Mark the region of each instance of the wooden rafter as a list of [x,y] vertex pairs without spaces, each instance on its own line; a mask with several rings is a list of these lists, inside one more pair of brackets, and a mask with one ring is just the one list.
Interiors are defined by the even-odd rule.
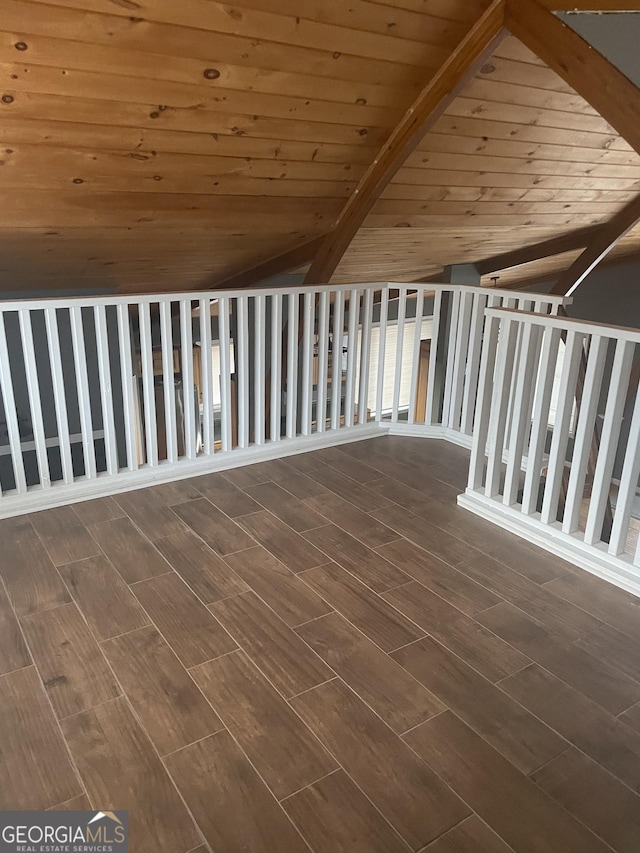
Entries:
[[286,273],[312,260],[322,244],[324,237],[322,236],[299,245],[277,256],[267,260],[247,270],[243,271],[215,284],[213,289],[238,289],[251,287],[257,283],[274,276]]
[[382,193],[410,154],[495,49],[504,35],[504,0],[495,0],[421,92],[383,146],[338,217],[334,230],[327,235],[305,278],[305,284],[328,282],[360,226]]
[[601,54],[555,15],[536,0],[506,0],[505,26],[588,102],[636,151],[640,152],[640,124],[637,119],[640,112],[640,90],[621,72]]
[[603,226],[589,242],[586,248],[570,267],[562,273],[551,293],[569,296],[574,292],[581,283],[598,265],[630,230],[640,221],[640,194]]
[[590,239],[599,232],[600,228],[596,226],[591,228],[578,230],[547,240],[487,258],[475,264],[481,276],[523,265],[585,247]]

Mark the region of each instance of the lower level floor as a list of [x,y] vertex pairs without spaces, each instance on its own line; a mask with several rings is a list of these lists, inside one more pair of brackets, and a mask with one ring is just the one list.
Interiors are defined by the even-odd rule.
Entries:
[[467,453],[443,442],[387,436],[0,521],[0,809],[128,810],[131,853],[390,853],[427,850],[433,853],[640,851],[640,600],[459,509],[455,499],[466,483]]

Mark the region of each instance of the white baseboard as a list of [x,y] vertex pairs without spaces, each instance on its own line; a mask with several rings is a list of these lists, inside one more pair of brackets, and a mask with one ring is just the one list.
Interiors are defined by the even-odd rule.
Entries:
[[200,456],[194,460],[182,460],[176,463],[162,463],[153,467],[145,466],[133,472],[120,472],[115,475],[100,474],[96,479],[80,479],[71,484],[54,484],[49,488],[35,487],[22,495],[4,494],[0,500],[0,519],[121,493],[155,485],[252,464],[385,435],[389,432],[387,424],[372,423],[342,428],[274,442],[270,441],[263,445]]
[[384,421],[380,424],[388,426],[388,434],[398,436],[444,439],[445,435],[445,431],[443,427],[438,425],[428,425],[420,423],[416,423],[412,424],[402,421],[394,423]]
[[640,597],[640,568],[634,566],[626,555],[615,556],[608,553],[605,546],[594,546],[585,544],[581,539],[574,535],[564,533],[558,523],[551,525],[543,525],[534,517],[527,517],[514,508],[505,506],[497,501],[468,490],[458,497],[458,504],[464,508],[575,565],[635,595]]
[[444,430],[444,438],[449,442],[457,445],[466,449],[471,450],[473,441],[472,436],[457,432],[448,428]]
[[429,425],[418,423],[411,424],[404,422],[388,423],[388,434],[392,435],[416,437],[440,439],[470,450],[472,446],[472,437],[468,435],[460,433],[446,427],[439,425]]

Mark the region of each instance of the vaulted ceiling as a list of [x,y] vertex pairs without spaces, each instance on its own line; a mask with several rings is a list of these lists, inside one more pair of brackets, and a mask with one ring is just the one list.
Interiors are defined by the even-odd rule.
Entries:
[[[0,291],[80,288],[110,291],[179,290],[213,286],[329,232],[408,109],[490,7],[488,0],[244,0],[231,4],[197,0],[1,0],[0,28]],[[360,225],[333,274],[333,281],[410,280],[439,274],[445,264],[475,262],[556,236],[597,229],[640,193],[640,156],[600,114],[518,39],[511,35],[486,56],[395,174]],[[630,232],[617,252],[640,250],[640,233]],[[526,275],[507,271],[504,277],[516,285]],[[569,255],[556,258],[557,270],[568,264]]]

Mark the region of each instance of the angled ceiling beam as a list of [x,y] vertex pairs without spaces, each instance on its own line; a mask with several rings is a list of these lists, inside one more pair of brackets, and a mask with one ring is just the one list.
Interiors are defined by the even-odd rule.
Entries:
[[599,231],[599,226],[577,230],[566,234],[484,259],[475,263],[481,276],[530,263],[542,259],[585,247],[591,237]]
[[495,0],[421,92],[383,146],[343,209],[332,232],[327,235],[305,279],[305,285],[328,282],[362,223],[382,193],[411,153],[468,82],[492,54],[505,34],[503,27],[504,15],[504,0]]
[[[636,151],[640,152],[640,90],[621,72],[601,54],[555,15],[536,0],[506,0],[505,25],[511,33],[519,39],[589,103]],[[620,0],[619,5],[625,4]]]
[[598,265],[630,230],[640,221],[640,194],[608,222],[598,230],[597,234],[589,240],[587,247],[568,269],[563,272],[550,293],[571,296],[581,283]]
[[284,274],[311,261],[319,250],[324,240],[324,236],[320,236],[297,246],[279,255],[269,259],[255,266],[212,285],[208,283],[204,289],[212,289],[220,290],[249,288],[264,280],[280,274]]

